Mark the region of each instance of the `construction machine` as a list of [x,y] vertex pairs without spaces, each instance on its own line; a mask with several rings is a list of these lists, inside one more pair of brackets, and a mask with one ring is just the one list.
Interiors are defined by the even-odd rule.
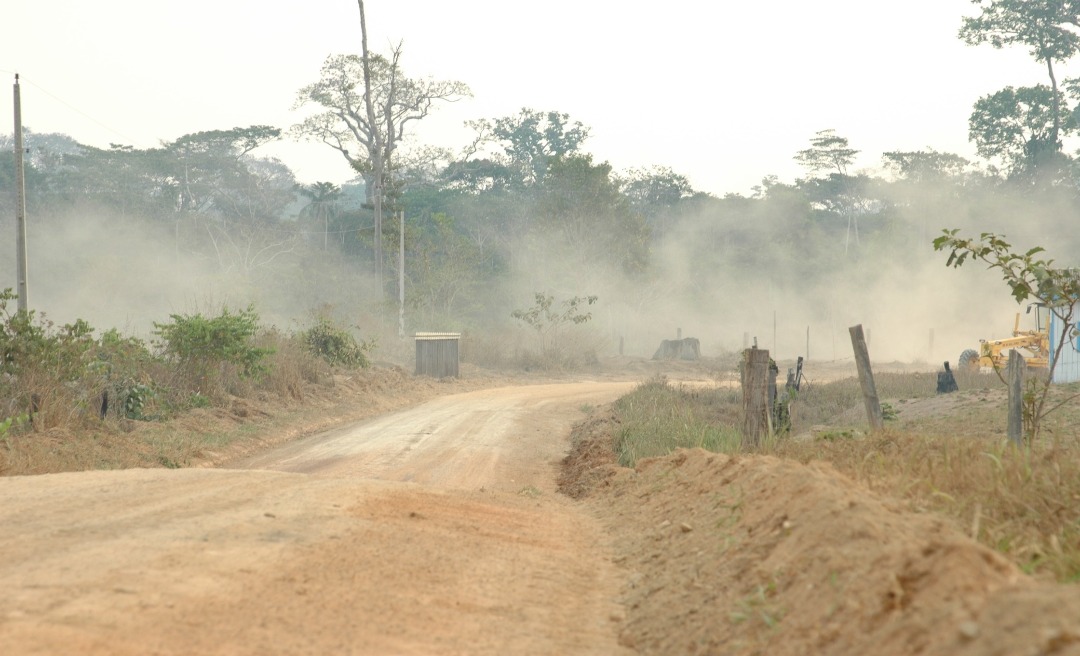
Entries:
[[1035,330],[1020,330],[1020,312],[1016,314],[1013,337],[993,340],[980,340],[979,350],[967,349],[959,356],[958,369],[962,371],[978,371],[981,367],[998,368],[1005,368],[1008,361],[1008,351],[1018,350],[1025,360],[1027,366],[1034,368],[1048,368],[1050,351],[1049,334],[1050,314],[1043,303],[1032,303],[1027,306],[1026,313],[1030,314],[1035,308]]

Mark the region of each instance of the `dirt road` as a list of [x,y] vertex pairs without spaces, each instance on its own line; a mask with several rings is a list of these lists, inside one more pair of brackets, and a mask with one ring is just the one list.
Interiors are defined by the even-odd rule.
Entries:
[[633,387],[631,383],[576,383],[495,389],[444,397],[413,409],[286,445],[221,470],[128,470],[0,479],[0,524],[0,654],[347,654],[621,653],[617,640],[619,579],[604,532],[593,518],[555,492],[556,465],[566,450],[569,427],[587,405],[608,402]]

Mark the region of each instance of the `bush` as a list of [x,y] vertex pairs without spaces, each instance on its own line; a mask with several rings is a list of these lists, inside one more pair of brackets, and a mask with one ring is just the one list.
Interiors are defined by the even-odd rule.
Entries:
[[8,311],[7,304],[16,297],[9,288],[0,293],[0,374],[7,374],[16,378],[30,370],[46,370],[59,380],[75,380],[84,375],[87,362],[87,354],[95,344],[90,325],[81,319],[56,330],[51,322],[43,318],[37,319],[34,312]]
[[358,342],[351,334],[325,317],[320,317],[314,326],[300,335],[302,339],[312,353],[335,365],[365,368],[371,365],[367,354],[375,348],[375,340]]
[[207,318],[200,314],[188,315],[170,315],[172,322],[167,324],[154,323],[155,333],[160,339],[159,345],[166,356],[175,362],[189,377],[188,384],[194,391],[213,392],[234,381],[228,380],[232,365],[242,378],[254,377],[265,372],[263,359],[271,350],[257,347],[252,343],[257,330],[258,316],[250,306],[234,315],[225,307],[219,317]]
[[16,297],[9,288],[0,293],[0,403],[0,416],[27,413],[35,427],[47,428],[88,414],[89,402],[87,389],[96,384],[100,396],[102,379],[90,366],[96,341],[92,338],[92,327],[82,320],[56,328],[53,323],[33,312],[8,311],[8,303]]

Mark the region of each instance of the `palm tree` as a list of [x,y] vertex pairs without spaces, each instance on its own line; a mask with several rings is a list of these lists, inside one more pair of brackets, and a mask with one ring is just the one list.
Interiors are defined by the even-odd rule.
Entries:
[[299,211],[299,218],[315,221],[323,220],[324,228],[324,251],[328,249],[328,229],[329,219],[337,216],[340,210],[341,188],[331,182],[317,182],[309,185],[299,185],[297,190],[303,197],[308,198],[310,202]]

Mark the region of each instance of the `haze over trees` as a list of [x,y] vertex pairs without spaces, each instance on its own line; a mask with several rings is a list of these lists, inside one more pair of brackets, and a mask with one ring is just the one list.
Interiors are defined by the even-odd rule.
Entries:
[[[394,215],[379,224],[373,208],[379,187],[389,207],[404,213],[406,315],[409,329],[510,330],[512,312],[528,306],[538,292],[563,298],[598,296],[592,326],[614,333],[663,324],[690,308],[714,313],[716,322],[762,323],[777,306],[809,323],[843,323],[848,308],[869,307],[886,323],[881,291],[929,284],[917,272],[934,259],[930,242],[943,226],[1039,235],[1054,231],[1062,248],[1076,247],[1078,209],[1077,162],[1065,144],[1076,131],[1080,83],[1057,79],[1055,66],[1078,54],[1071,3],[1000,1],[981,3],[982,14],[964,21],[959,36],[970,44],[1028,48],[1049,84],[1004,88],[973,101],[970,130],[980,161],[934,150],[882,152],[878,169],[852,170],[859,146],[828,125],[790,150],[807,173],[792,182],[767,175],[751,195],[714,196],[695,190],[684,175],[662,162],[620,172],[588,151],[589,127],[557,108],[523,108],[515,114],[471,120],[474,137],[453,153],[405,141],[411,129],[439,105],[470,94],[466,83],[410,78],[401,65],[407,50],[399,43],[384,54],[363,55],[334,53],[297,94],[297,106],[315,111],[289,130],[259,125],[191,133],[148,150],[117,144],[98,149],[64,135],[28,133],[27,192],[32,213],[56,240],[71,239],[51,274],[100,276],[100,290],[73,299],[60,283],[44,282],[43,296],[70,300],[78,313],[105,312],[125,293],[138,299],[110,321],[122,323],[157,301],[174,309],[192,289],[209,288],[282,322],[320,306],[335,305],[372,331],[387,328],[388,287],[380,279],[394,279],[401,227]],[[341,154],[358,174],[354,181],[299,184],[286,163],[259,154],[262,145],[284,136],[323,143]],[[0,158],[0,184],[9,189],[14,175],[10,158]],[[11,221],[11,197],[0,196],[4,222]],[[176,290],[167,281],[181,271],[190,274]],[[928,316],[954,301],[926,307]],[[702,129],[725,130],[724,124],[702,124]],[[765,310],[745,299],[765,299]]]

